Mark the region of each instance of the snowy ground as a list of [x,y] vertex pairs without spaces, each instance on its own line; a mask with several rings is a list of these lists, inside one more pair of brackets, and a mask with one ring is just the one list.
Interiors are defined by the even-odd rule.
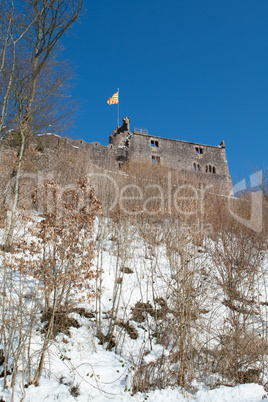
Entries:
[[[245,384],[234,387],[221,386],[215,389],[211,389],[202,381],[193,383],[191,392],[177,388],[151,391],[147,394],[139,394],[131,395],[130,387],[131,381],[131,374],[139,358],[141,347],[149,348],[149,341],[145,331],[137,326],[139,337],[135,340],[130,339],[126,333],[118,329],[117,335],[118,343],[116,350],[108,351],[98,343],[98,339],[95,336],[95,318],[85,318],[76,313],[72,313],[82,327],[70,329],[71,337],[61,334],[57,336],[56,342],[51,345],[46,361],[45,370],[38,388],[32,385],[25,389],[17,388],[15,401],[23,400],[27,402],[44,401],[75,401],[84,402],[92,400],[96,401],[141,401],[150,400],[155,402],[162,401],[199,401],[232,402],[258,402],[268,398],[268,396],[263,387],[257,384]],[[149,277],[152,266],[151,260],[145,258],[146,251],[138,238],[133,244],[132,257],[128,255],[127,266],[133,270],[133,274],[125,274],[122,298],[120,306],[119,317],[124,318],[131,306],[140,300],[152,300]],[[102,267],[104,271],[103,280],[102,310],[104,315],[111,309],[111,303],[116,265],[115,246],[109,235],[103,244]],[[166,352],[162,345],[152,344],[152,349],[145,359],[146,363]],[[0,395],[5,402],[10,401],[11,397],[10,391],[3,389],[3,378],[0,378]],[[166,288],[162,276],[158,275],[155,279],[156,287],[159,294]],[[94,311],[94,303],[80,303],[78,307],[83,307],[88,311]],[[160,259],[161,273],[165,272],[165,261]],[[42,334],[36,333],[35,341],[37,345]],[[103,328],[108,325],[103,319]]]
[[[97,402],[110,400],[117,401],[141,401],[150,400],[155,402],[170,401],[188,401],[192,400],[200,402],[206,401],[217,402],[259,402],[268,397],[262,386],[255,384],[245,384],[234,387],[226,387],[222,386],[216,389],[210,390],[203,384],[196,384],[198,391],[194,394],[178,389],[168,389],[152,391],[147,394],[137,394],[132,396],[127,389],[129,382],[128,376],[131,371],[131,366],[114,353],[103,350],[100,346],[94,346],[96,351],[92,352],[92,339],[88,334],[88,330],[85,325],[79,329],[72,331],[72,341],[66,344],[59,341],[56,348],[51,348],[46,370],[38,388],[32,385],[26,390],[25,402],[45,401],[84,402],[92,400]],[[6,402],[10,400],[10,393],[3,390],[0,394]],[[72,388],[79,385],[79,396],[71,396]],[[21,401],[22,394],[18,389],[16,401]],[[3,381],[1,381],[0,386],[3,387]]]

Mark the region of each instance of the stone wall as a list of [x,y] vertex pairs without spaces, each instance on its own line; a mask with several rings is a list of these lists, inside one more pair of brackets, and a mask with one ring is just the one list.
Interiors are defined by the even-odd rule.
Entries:
[[119,164],[126,161],[135,162],[139,162],[143,161],[154,165],[158,165],[181,172],[193,173],[194,177],[201,181],[209,179],[214,187],[221,187],[221,191],[227,194],[232,193],[232,184],[227,161],[224,140],[217,146],[213,146],[194,143],[153,136],[146,133],[124,131],[120,128],[112,133],[114,134],[109,137],[110,144],[117,148],[117,161]]
[[144,162],[154,165],[159,165],[178,172],[184,172],[191,175],[201,183],[202,181],[211,182],[212,186],[219,191],[225,194],[232,194],[232,184],[229,172],[225,149],[225,145],[223,141],[217,146],[213,146],[153,136],[146,133],[138,132],[129,130],[129,118],[124,118],[122,126],[117,128],[109,138],[109,143],[106,147],[97,142],[87,143],[83,140],[73,140],[52,135],[43,135],[40,140],[45,146],[54,147],[68,147],[79,153],[79,152],[86,153],[90,162],[95,166],[109,170],[115,170],[121,168],[125,162]]

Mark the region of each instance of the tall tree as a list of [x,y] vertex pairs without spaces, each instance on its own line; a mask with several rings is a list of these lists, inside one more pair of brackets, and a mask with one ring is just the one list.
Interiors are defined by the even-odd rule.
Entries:
[[[1,43],[2,58],[6,67],[11,64],[12,68],[6,85],[9,102],[2,100],[2,114],[6,115],[8,105],[11,118],[11,127],[19,138],[19,148],[14,176],[14,184],[12,208],[10,221],[5,243],[5,248],[9,249],[12,242],[18,200],[20,179],[22,172],[22,163],[26,148],[28,138],[42,128],[49,126],[58,116],[61,109],[56,107],[55,99],[61,93],[66,69],[60,69],[61,64],[57,60],[59,49],[59,41],[81,14],[83,7],[83,0],[23,0],[14,5],[12,1],[11,8],[5,7],[2,22],[6,28],[6,33]],[[4,69],[0,79],[5,80]],[[9,56],[9,61],[5,59]]]

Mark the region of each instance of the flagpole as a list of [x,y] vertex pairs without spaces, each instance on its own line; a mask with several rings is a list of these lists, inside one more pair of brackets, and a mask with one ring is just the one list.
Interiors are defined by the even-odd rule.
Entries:
[[117,127],[119,127],[119,87],[118,89],[118,101],[117,116]]

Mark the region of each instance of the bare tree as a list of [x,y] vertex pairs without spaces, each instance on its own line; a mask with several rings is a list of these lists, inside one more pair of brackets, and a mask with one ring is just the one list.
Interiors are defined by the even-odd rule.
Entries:
[[[22,163],[28,138],[42,128],[46,127],[60,115],[59,108],[55,109],[55,103],[51,101],[55,99],[62,87],[64,74],[60,73],[59,64],[55,62],[57,54],[59,41],[77,19],[81,13],[83,5],[83,0],[25,0],[20,4],[23,10],[15,10],[13,5],[12,12],[19,11],[23,18],[18,18],[21,30],[24,34],[17,47],[11,59],[12,69],[12,74],[7,86],[7,91],[12,91],[12,109],[11,113],[13,122],[12,127],[19,137],[19,148],[14,179],[13,202],[9,227],[6,238],[6,249],[10,247],[14,231],[15,215],[18,203],[19,185],[22,169]],[[7,105],[3,102],[3,112],[5,115]]]
[[[99,202],[96,198],[93,190],[89,188],[85,179],[81,179],[78,187],[61,191],[53,182],[45,183],[43,196],[45,213],[41,222],[35,221],[32,216],[22,212],[19,219],[22,224],[21,233],[15,235],[13,240],[14,254],[6,253],[3,249],[0,255],[3,268],[0,273],[1,283],[0,307],[2,314],[2,318],[0,330],[0,344],[4,345],[3,353],[5,357],[4,370],[5,386],[8,386],[7,376],[12,373],[11,380],[11,385],[13,396],[18,372],[22,372],[24,381],[38,385],[42,372],[47,352],[55,333],[55,318],[58,313],[67,316],[71,302],[71,291],[81,289],[86,290],[86,300],[90,301],[94,293],[92,283],[95,273],[91,263],[94,256],[93,239],[94,220],[101,207]],[[48,322],[45,328],[45,335],[38,352],[32,353],[32,338],[33,330],[38,326],[38,316],[44,307],[44,320]],[[27,294],[27,288],[31,293]]]

